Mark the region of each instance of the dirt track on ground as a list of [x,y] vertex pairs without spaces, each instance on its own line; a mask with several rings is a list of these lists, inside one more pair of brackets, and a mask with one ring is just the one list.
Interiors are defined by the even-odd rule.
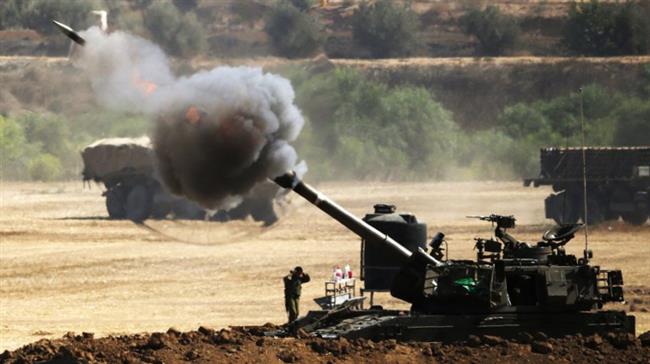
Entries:
[[[165,331],[171,326],[181,331],[194,330],[200,326],[218,327],[284,322],[281,278],[292,266],[301,265],[313,276],[313,281],[303,287],[302,312],[318,307],[311,300],[323,294],[323,284],[333,265],[349,263],[358,271],[359,245],[357,237],[293,195],[279,223],[267,229],[252,222],[150,221],[143,225],[107,220],[100,188],[82,189],[82,182],[35,184],[1,182],[0,191],[0,350],[11,349],[44,338],[57,338],[69,331],[94,332],[97,337],[112,334]],[[514,235],[528,241],[537,239],[550,222],[543,219],[543,199],[549,190],[521,187],[519,182],[503,184],[487,183],[330,183],[319,186],[324,192],[357,215],[364,215],[376,201],[394,203],[402,210],[410,211],[429,224],[429,235],[442,230],[450,239],[450,257],[472,257],[473,236],[491,234],[489,224],[465,219],[464,215],[493,213],[515,214],[520,224]],[[635,228],[615,222],[592,230],[591,241],[596,263],[608,268],[623,268],[630,304],[615,306],[629,309],[631,304],[637,319],[637,334],[650,330],[649,267],[646,260],[650,254],[650,224]],[[386,306],[406,307],[386,295],[380,295],[378,302]],[[580,237],[569,245],[569,252],[580,254],[583,242]]]

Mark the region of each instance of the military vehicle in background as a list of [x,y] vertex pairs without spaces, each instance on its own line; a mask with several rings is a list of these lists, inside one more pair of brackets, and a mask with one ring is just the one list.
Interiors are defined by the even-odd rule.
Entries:
[[495,226],[493,238],[475,238],[476,260],[448,260],[448,249],[443,248],[444,235],[438,232],[426,248],[426,225],[417,221],[414,215],[397,213],[391,205],[380,205],[362,221],[296,177],[295,173],[288,173],[275,179],[280,186],[294,191],[362,238],[365,284],[378,288],[390,287],[391,296],[412,304],[410,311],[385,309],[377,306],[358,310],[358,299],[342,303],[329,310],[311,311],[305,316],[267,335],[289,335],[294,332],[327,338],[346,337],[378,340],[390,338],[423,341],[455,341],[468,339],[468,335],[496,335],[504,337],[516,337],[521,334],[542,332],[551,337],[561,337],[567,335],[618,332],[635,333],[635,318],[622,311],[600,310],[606,302],[623,302],[623,277],[620,270],[604,270],[589,264],[593,254],[586,248],[580,258],[566,252],[565,247],[582,225],[563,225],[547,231],[539,242],[531,244],[514,239],[506,230],[515,227],[515,218],[511,216],[490,215],[476,217]]
[[279,187],[269,182],[260,184],[237,206],[229,210],[207,211],[194,202],[168,193],[162,184],[155,168],[155,158],[150,139],[146,137],[139,138],[112,138],[99,140],[85,147],[81,153],[84,165],[82,175],[85,182],[91,180],[104,184],[106,190],[103,194],[106,198],[106,206],[110,219],[128,219],[140,222],[148,218],[162,219],[169,216],[186,219],[208,219],[222,221],[247,218],[250,214],[255,221],[263,221],[267,226],[278,220],[274,210],[274,200],[281,195]]
[[[650,213],[650,146],[641,146],[637,147],[586,147],[587,211],[588,224],[597,224],[607,220],[615,220],[621,217],[626,222],[636,225],[644,224]],[[582,148],[543,148],[540,153],[541,172],[538,177],[524,180],[524,186],[552,186],[554,192],[545,199],[545,216],[560,224],[574,224],[584,217]]]

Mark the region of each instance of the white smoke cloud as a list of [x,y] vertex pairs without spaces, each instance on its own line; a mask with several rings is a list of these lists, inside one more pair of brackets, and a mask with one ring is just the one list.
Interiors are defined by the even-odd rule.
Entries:
[[153,139],[162,178],[172,192],[186,196],[209,208],[220,208],[247,193],[259,183],[293,169],[303,174],[306,170],[305,162],[299,162],[295,149],[289,144],[298,137],[304,123],[301,113],[294,103],[295,94],[289,81],[281,76],[263,72],[261,68],[241,67],[218,67],[208,71],[201,71],[187,77],[176,77],[170,69],[168,59],[160,48],[147,40],[119,31],[107,34],[95,27],[81,33],[87,44],[79,52],[76,63],[87,72],[99,102],[108,108],[146,113],[156,121]]

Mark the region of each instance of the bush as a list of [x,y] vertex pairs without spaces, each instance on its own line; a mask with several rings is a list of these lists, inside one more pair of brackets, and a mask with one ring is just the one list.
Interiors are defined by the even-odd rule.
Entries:
[[199,0],[173,0],[173,2],[174,6],[184,13],[186,13],[190,11],[195,9],[198,5]]
[[30,161],[28,168],[30,176],[33,180],[45,182],[55,180],[61,177],[62,173],[62,168],[61,163],[57,157],[47,153],[43,153]]
[[308,117],[308,126],[299,139],[300,154],[314,167],[310,170],[318,176],[331,179],[336,178],[406,179],[427,177],[442,178],[453,163],[452,156],[456,147],[456,137],[458,132],[449,112],[436,102],[427,90],[419,87],[402,87],[390,88],[383,83],[366,79],[362,74],[351,70],[341,69],[306,80],[297,90],[298,102]]
[[314,54],[321,46],[324,39],[322,35],[322,28],[315,18],[306,13],[302,12],[297,8],[290,4],[282,2],[277,4],[272,10],[266,22],[265,30],[271,40],[271,44],[279,55],[290,58],[296,58],[309,56]]
[[535,108],[525,104],[521,103],[505,108],[500,118],[499,122],[502,127],[503,132],[507,135],[514,138],[521,138],[533,134],[549,134],[551,130],[550,126],[545,116],[540,111]]
[[98,1],[90,0],[86,1],[72,0],[33,0],[27,5],[22,20],[24,24],[42,34],[49,35],[55,34],[59,38],[64,39],[67,45],[67,38],[61,36],[58,30],[52,23],[52,19],[62,22],[76,29],[84,29],[93,24],[93,16],[90,12],[98,6]]
[[290,0],[291,4],[295,7],[302,11],[306,11],[310,9],[313,5],[313,1],[311,0]]
[[374,58],[383,58],[412,55],[420,45],[417,39],[420,24],[417,14],[408,6],[395,4],[389,0],[380,0],[371,4],[363,2],[352,18],[353,37],[359,45],[369,50]]
[[480,46],[479,52],[491,56],[503,55],[506,50],[513,48],[517,41],[520,31],[519,25],[514,17],[504,14],[495,6],[488,6],[485,10],[473,9],[461,17],[460,21],[461,27],[466,34],[473,35],[479,40]]
[[614,136],[614,142],[618,145],[633,146],[648,145],[648,136],[650,136],[650,100],[643,100],[634,98],[626,101],[615,112],[618,122],[615,129]]
[[646,63],[643,68],[641,77],[642,81],[639,88],[639,92],[638,93],[642,96],[650,99],[650,63]]
[[240,0],[233,2],[230,6],[230,10],[236,17],[238,21],[249,24],[251,26],[257,21],[262,18],[263,14],[263,7],[254,0]]
[[25,137],[22,129],[18,123],[11,119],[0,115],[0,176],[2,179],[9,178],[13,179],[18,177],[18,179],[27,177],[25,173],[27,164],[33,152],[27,147]]
[[0,155],[3,163],[14,161],[21,158],[21,149],[25,142],[25,138],[21,127],[13,120],[0,115]]
[[64,176],[69,177],[76,175],[79,161],[79,155],[75,146],[73,135],[71,133],[72,128],[69,120],[54,115],[44,114],[29,113],[23,115],[17,119],[23,130],[27,144],[36,151],[55,156],[59,162]]
[[[538,166],[537,155],[539,148],[551,146],[581,146],[580,98],[582,97],[585,123],[586,145],[603,146],[647,145],[650,128],[650,101],[632,97],[627,99],[624,95],[610,92],[600,85],[590,85],[583,88],[582,95],[578,92],[546,101],[539,101],[529,104],[522,103],[505,108],[499,119],[499,128],[506,138],[502,142],[510,146],[509,153],[501,161],[508,164],[519,176],[531,175]],[[475,154],[475,160],[482,160],[483,156]]]
[[52,115],[29,113],[21,116],[17,121],[21,124],[25,134],[27,142],[37,144],[39,144],[41,150],[47,153],[60,157],[62,157],[70,153],[71,149],[69,142],[70,140],[70,126],[65,119]]
[[27,2],[23,0],[5,0],[0,3],[0,30],[9,28],[14,27],[22,27],[22,19],[26,8]]
[[578,92],[573,93],[546,101],[540,101],[529,104],[520,103],[510,107],[505,108],[499,119],[500,128],[508,135],[516,139],[532,136],[541,143],[545,142],[549,144],[558,143],[576,142],[580,140],[581,133],[580,102],[582,97],[584,116],[586,124],[587,142],[593,144],[607,145],[612,143],[611,131],[618,117],[616,113],[617,105],[622,102],[622,95],[613,94],[601,86],[593,84],[583,88],[582,96]]
[[164,1],[158,1],[146,10],[144,18],[145,25],[151,34],[154,40],[161,45],[163,49],[170,54],[178,56],[195,56],[204,50],[207,44],[206,37],[201,26],[196,17],[193,13],[181,14],[177,8],[171,3]]
[[646,54],[650,49],[650,6],[645,3],[632,1],[623,3],[602,3],[596,0],[586,3],[573,3],[569,11],[567,24],[565,29],[563,42],[568,49],[578,54],[602,56],[625,54]]

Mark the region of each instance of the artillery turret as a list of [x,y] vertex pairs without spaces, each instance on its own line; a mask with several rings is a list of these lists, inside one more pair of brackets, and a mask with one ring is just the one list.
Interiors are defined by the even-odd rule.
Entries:
[[592,255],[588,250],[580,259],[566,253],[564,248],[581,225],[562,226],[547,231],[540,242],[531,244],[519,241],[506,231],[515,227],[515,218],[511,216],[491,215],[477,217],[496,225],[493,238],[476,238],[477,260],[443,260],[442,243],[444,235],[439,233],[432,241],[429,253],[420,246],[410,249],[384,232],[348,212],[312,187],[299,180],[292,172],[274,179],[281,187],[290,188],[365,240],[371,240],[391,249],[402,265],[390,284],[391,295],[412,304],[409,311],[370,308],[366,310],[355,310],[344,305],[331,311],[313,311],[286,328],[288,332],[300,328],[314,335],[329,338],[334,337],[439,341],[465,340],[469,334],[479,335],[486,334],[513,337],[523,332],[543,332],[547,335],[556,337],[579,333],[584,335],[617,331],[635,333],[635,319],[622,311],[600,311],[605,303],[623,301],[623,280],[621,270],[606,271],[588,263]]

